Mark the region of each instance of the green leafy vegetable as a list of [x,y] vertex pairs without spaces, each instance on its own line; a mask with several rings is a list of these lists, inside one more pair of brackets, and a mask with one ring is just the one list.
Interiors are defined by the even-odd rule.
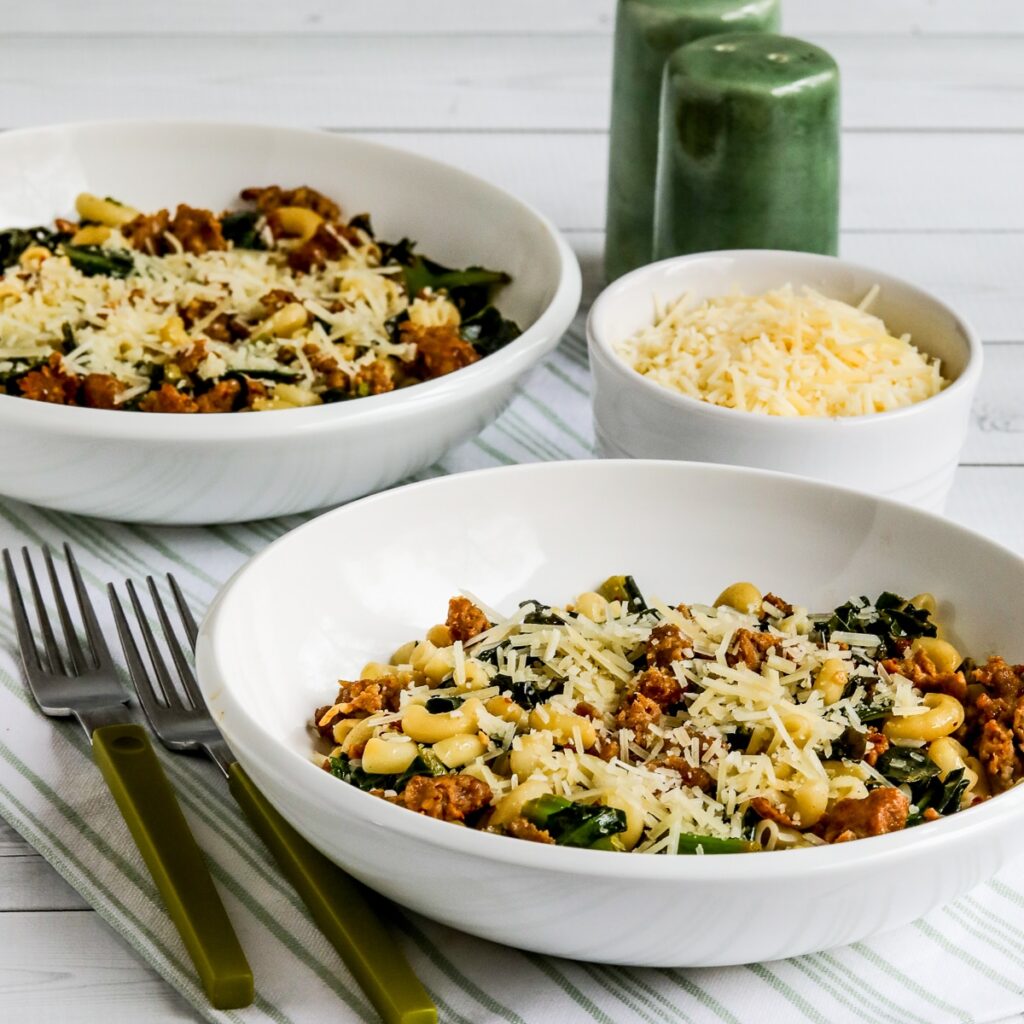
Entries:
[[861,723],[866,723],[881,720],[892,713],[893,701],[888,698],[880,698],[876,700],[867,701],[855,706],[855,711]]
[[923,812],[930,807],[942,816],[959,810],[961,801],[970,783],[962,767],[949,773],[944,780],[934,776],[928,779],[927,783],[914,796],[914,809],[908,817],[906,825],[910,827],[924,822]]
[[627,604],[630,611],[635,612],[641,612],[649,610],[645,599],[634,579],[631,575],[615,575],[605,580],[597,590],[607,601],[619,601]]
[[757,844],[745,839],[733,838],[724,838],[702,835],[684,833],[679,836],[677,851],[680,854],[697,854],[700,849],[705,854],[730,854],[756,852],[759,848]]
[[57,243],[68,236],[41,226],[28,228],[13,228],[0,231],[0,271],[16,264],[24,251],[31,246],[36,245],[42,246],[53,251]]
[[421,764],[424,771],[417,774],[428,774],[435,777],[449,773],[449,769],[429,747],[419,747],[419,755],[418,759]]
[[403,239],[397,243],[381,243],[382,264],[398,263],[403,269],[404,282],[410,297],[414,297],[426,288],[446,291],[451,299],[459,308],[464,320],[472,319],[488,305],[490,293],[495,286],[506,283],[511,279],[508,274],[476,266],[460,269],[449,268],[417,253],[415,249],[415,243],[408,239]]
[[353,229],[357,229],[363,231],[372,238],[375,237],[372,225],[370,213],[363,213],[353,216],[350,220],[348,226]]
[[506,692],[512,697],[513,701],[525,709],[529,710],[549,699],[563,685],[558,681],[553,679],[550,687],[544,687],[531,680],[522,680],[514,681],[510,676],[500,673],[492,679],[492,684],[498,687],[501,692]]
[[904,783],[913,784],[928,780],[939,774],[940,769],[922,750],[911,748],[890,747],[878,758],[875,768],[888,780],[898,785]]
[[100,275],[122,278],[128,276],[134,268],[134,260],[130,253],[122,250],[105,249],[96,245],[75,246],[70,244],[63,244],[62,249],[74,267],[87,276]]
[[880,637],[889,656],[896,656],[902,653],[902,646],[893,641],[936,636],[937,630],[927,611],[909,604],[904,598],[890,592],[883,592],[873,603],[865,596],[849,601],[835,609],[830,618],[819,627],[825,640],[834,632],[866,633]]
[[528,624],[535,624],[556,626],[563,625],[563,621],[550,607],[535,600],[527,600],[520,602],[519,608],[531,607],[530,611],[524,616],[523,623]]
[[528,802],[523,807],[523,815],[539,828],[548,832],[558,845],[587,848],[594,848],[600,841],[626,831],[626,815],[620,809],[598,804],[584,804],[570,801],[554,795],[544,795]]
[[464,701],[463,698],[458,697],[440,696],[432,696],[425,703],[426,710],[432,714],[439,714],[453,711],[462,705]]
[[239,211],[224,214],[220,221],[222,233],[225,239],[231,241],[235,248],[262,250],[266,248],[257,227],[261,214],[255,211]]
[[463,320],[460,326],[460,335],[463,340],[470,342],[481,356],[489,355],[499,350],[519,336],[521,332],[518,326],[514,321],[504,318],[493,305],[487,305],[472,316]]
[[448,770],[433,752],[421,748],[418,756],[404,772],[397,774],[384,774],[368,773],[354,763],[344,754],[329,758],[331,774],[340,779],[366,792],[377,789],[401,792],[414,776],[425,774],[435,776],[446,774]]

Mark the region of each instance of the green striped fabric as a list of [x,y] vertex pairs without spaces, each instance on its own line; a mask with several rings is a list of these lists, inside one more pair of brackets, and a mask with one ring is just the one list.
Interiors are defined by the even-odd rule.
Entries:
[[[442,1021],[456,1024],[601,1022],[605,1024],[739,1024],[743,1022],[934,1024],[999,1020],[1024,1011],[1024,881],[1010,869],[995,880],[916,924],[873,941],[788,961],[721,969],[647,970],[592,966],[513,951],[465,936],[410,914],[402,918],[404,949],[440,1007]],[[23,685],[13,651],[12,619],[6,606],[0,612],[0,813],[72,884],[137,953],[195,1006],[197,1019],[242,1024],[374,1021],[367,1003],[241,817],[213,767],[195,759],[164,756],[165,763],[256,972],[258,996],[253,1008],[220,1014],[207,1008],[177,937],[91,759],[87,742],[77,726],[42,719]],[[177,529],[108,524],[0,502],[0,541],[5,546],[73,541],[103,620],[110,627],[102,586],[108,581],[174,571],[196,610],[206,606],[222,582],[244,561],[304,517],[227,527]],[[526,461],[583,458],[593,456],[585,346],[578,323],[553,356],[534,372],[505,414],[479,437],[450,454],[423,476]]]

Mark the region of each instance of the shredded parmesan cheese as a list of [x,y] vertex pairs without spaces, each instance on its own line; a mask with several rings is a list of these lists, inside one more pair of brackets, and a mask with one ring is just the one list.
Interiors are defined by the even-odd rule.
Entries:
[[736,410],[781,416],[849,417],[884,412],[907,406],[938,394],[948,383],[940,374],[940,362],[912,346],[909,335],[893,337],[881,319],[866,311],[878,292],[875,286],[857,308],[805,288],[799,294],[789,286],[758,295],[732,294],[698,301],[688,294],[656,313],[655,322],[616,345],[620,355],[631,367],[660,385],[699,400]]

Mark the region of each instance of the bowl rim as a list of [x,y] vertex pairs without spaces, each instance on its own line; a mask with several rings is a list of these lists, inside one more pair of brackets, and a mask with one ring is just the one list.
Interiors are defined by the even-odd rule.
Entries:
[[[722,419],[722,425],[741,426],[744,420],[762,430],[805,432],[812,429],[855,430],[930,413],[940,414],[952,402],[969,399],[979,382],[984,358],[982,342],[970,322],[935,294],[905,279],[868,265],[828,255],[791,250],[759,249],[713,250],[668,258],[639,267],[608,284],[597,297],[587,315],[586,330],[589,352],[626,387],[639,387],[649,399],[657,399],[690,415],[699,414]],[[931,306],[948,315],[959,328],[966,343],[966,360],[962,371],[939,393],[907,406],[879,413],[869,413],[856,416],[779,416],[724,407],[679,393],[639,373],[617,352],[602,323],[616,303],[621,302],[624,293],[638,287],[642,281],[668,269],[718,258],[730,259],[741,265],[746,260],[783,261],[841,268],[872,277],[884,292],[887,285],[896,285],[909,291],[917,304]]]
[[428,412],[470,389],[481,390],[526,370],[542,350],[562,335],[561,320],[571,320],[579,309],[582,293],[582,275],[577,257],[558,228],[536,207],[496,184],[445,162],[385,143],[344,132],[269,123],[173,118],[114,118],[26,127],[2,133],[0,148],[27,137],[118,130],[216,131],[221,138],[229,134],[270,133],[301,139],[334,139],[340,147],[360,148],[384,159],[390,156],[445,172],[454,183],[481,189],[515,206],[524,219],[531,219],[543,230],[558,265],[558,280],[552,296],[535,320],[504,348],[450,374],[392,392],[324,406],[266,411],[269,415],[249,416],[222,415],[190,416],[161,413],[125,417],[125,410],[103,410],[30,401],[17,396],[0,394],[0,420],[17,420],[34,429],[61,434],[72,430],[80,436],[104,439],[129,433],[135,441],[264,441],[300,430],[305,435],[352,426],[363,426]]
[[895,500],[796,475],[742,466],[654,459],[609,459],[517,464],[431,478],[373,494],[323,514],[283,535],[243,565],[221,588],[201,623],[196,654],[198,683],[229,746],[244,764],[249,752],[258,749],[261,766],[293,786],[301,786],[318,805],[332,807],[341,820],[350,815],[424,845],[505,864],[551,872],[639,881],[776,881],[814,873],[861,870],[861,866],[920,856],[923,848],[958,840],[967,828],[980,834],[997,827],[1024,807],[1024,785],[937,822],[849,843],[784,851],[785,856],[747,858],[724,856],[624,856],[613,852],[551,847],[450,825],[391,804],[333,778],[312,762],[312,757],[290,747],[255,720],[237,698],[221,669],[218,625],[231,596],[257,564],[296,534],[319,529],[352,507],[390,500],[397,494],[411,499],[420,488],[457,487],[466,479],[499,474],[615,473],[625,467],[656,469],[659,473],[692,473],[784,481],[798,490],[842,495],[843,499],[897,511],[900,515],[937,524],[955,536],[986,547],[1024,570],[1024,557],[994,541],[938,514],[920,510]]

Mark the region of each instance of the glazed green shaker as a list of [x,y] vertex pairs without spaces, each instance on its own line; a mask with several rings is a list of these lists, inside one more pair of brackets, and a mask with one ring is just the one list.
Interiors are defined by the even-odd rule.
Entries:
[[787,249],[829,254],[837,252],[839,192],[839,73],[832,56],[816,46],[794,38],[760,33],[711,36],[683,46],[670,57],[664,71],[655,213],[655,258],[720,249],[749,248]]
[[663,67],[670,54],[680,46],[707,35],[733,31],[775,31],[779,24],[779,0],[619,0],[616,16],[606,230],[605,271],[609,281],[652,260],[654,196],[658,145],[658,117]]

